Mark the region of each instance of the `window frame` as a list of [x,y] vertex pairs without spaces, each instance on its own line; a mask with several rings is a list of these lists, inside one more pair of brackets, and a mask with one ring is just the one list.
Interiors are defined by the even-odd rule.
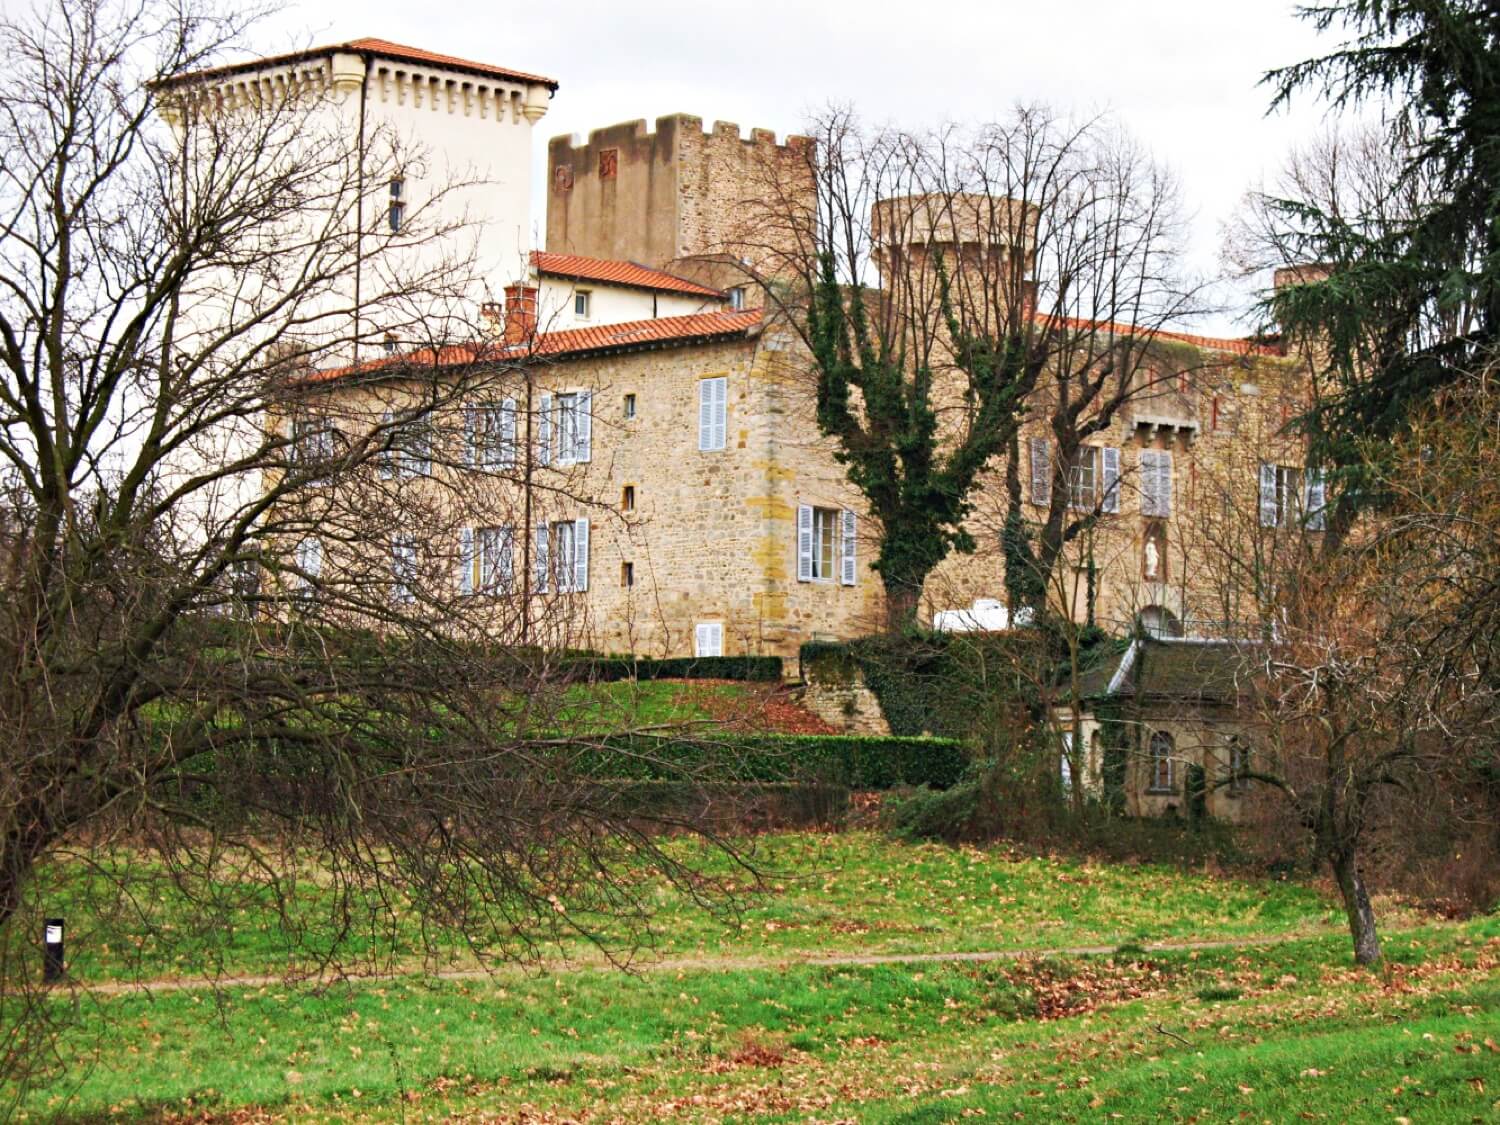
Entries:
[[[1150,772],[1146,793],[1154,795],[1174,795],[1178,794],[1175,755],[1175,739],[1170,732],[1162,730],[1153,730],[1150,736],[1148,746],[1148,761]],[[1166,781],[1163,785],[1161,781],[1163,769],[1165,769]]]
[[589,320],[592,316],[592,289],[575,288],[573,292],[574,304],[573,314],[576,319]]
[[405,182],[404,175],[388,180],[388,208],[387,217],[390,233],[397,234],[402,233],[405,228],[405,221],[407,202],[404,194]]

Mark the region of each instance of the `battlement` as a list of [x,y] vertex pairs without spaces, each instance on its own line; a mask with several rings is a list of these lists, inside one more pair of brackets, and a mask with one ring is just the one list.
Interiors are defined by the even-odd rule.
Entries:
[[[720,265],[738,263],[745,255],[737,247],[747,242],[738,226],[757,210],[756,203],[786,198],[788,187],[811,192],[810,138],[791,134],[779,142],[775,131],[755,126],[746,133],[736,123],[716,121],[706,130],[703,118],[681,112],[657,118],[652,128],[641,118],[591,130],[587,136],[555,136],[549,144],[547,247],[548,251],[646,263],[655,268],[682,270],[684,261],[701,267],[705,258],[718,257]],[[729,269],[703,267],[708,272],[687,271],[696,279],[720,289],[737,283]]]

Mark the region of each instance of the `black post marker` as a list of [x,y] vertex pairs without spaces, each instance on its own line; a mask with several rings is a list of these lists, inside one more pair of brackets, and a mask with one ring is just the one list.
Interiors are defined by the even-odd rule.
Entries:
[[49,918],[44,920],[44,982],[53,983],[62,980],[65,974],[64,947],[64,920],[60,918]]

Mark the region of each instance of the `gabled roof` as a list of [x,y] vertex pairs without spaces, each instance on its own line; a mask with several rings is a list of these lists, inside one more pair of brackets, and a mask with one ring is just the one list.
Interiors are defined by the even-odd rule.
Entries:
[[542,84],[555,91],[559,85],[555,79],[494,65],[457,58],[372,37],[363,38],[176,75],[163,81],[160,85],[170,85],[181,82],[220,78],[314,59],[340,52],[372,55],[393,61],[432,66],[487,77],[529,84]]
[[533,251],[530,256],[531,262],[540,274],[663,292],[669,292],[725,299],[723,292],[651,267],[628,261],[601,259],[561,253]]
[[344,367],[314,371],[300,381],[305,384],[329,381],[357,374],[369,376],[397,376],[410,369],[451,368],[483,363],[518,363],[533,359],[557,360],[591,355],[682,346],[698,343],[747,337],[763,322],[762,309],[691,314],[544,333],[514,345],[497,341],[448,346],[440,349],[425,348]]
[[1223,640],[1137,638],[1122,652],[1117,652],[1086,670],[1080,677],[1079,694],[1082,699],[1131,698],[1137,701],[1233,704],[1244,694],[1250,677],[1252,656],[1246,644]]

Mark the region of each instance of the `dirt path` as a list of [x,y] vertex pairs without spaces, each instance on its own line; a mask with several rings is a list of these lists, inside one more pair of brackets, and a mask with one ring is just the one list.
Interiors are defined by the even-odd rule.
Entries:
[[[448,981],[578,972],[613,968],[634,973],[687,972],[729,972],[804,967],[868,966],[891,964],[976,963],[1030,959],[1052,956],[1094,956],[1114,953],[1116,945],[1073,946],[976,951],[952,951],[771,957],[695,957],[612,963],[604,960],[548,961],[527,965],[505,965],[489,970],[475,968],[426,971],[416,968],[369,973],[303,977],[269,974],[84,983],[71,980],[58,986],[97,996],[235,988],[264,988],[292,986],[328,987],[342,983],[361,984],[410,977]],[[1139,947],[1148,953],[1241,948],[1279,944],[1328,935],[1301,933],[1208,941],[1144,944]]]

